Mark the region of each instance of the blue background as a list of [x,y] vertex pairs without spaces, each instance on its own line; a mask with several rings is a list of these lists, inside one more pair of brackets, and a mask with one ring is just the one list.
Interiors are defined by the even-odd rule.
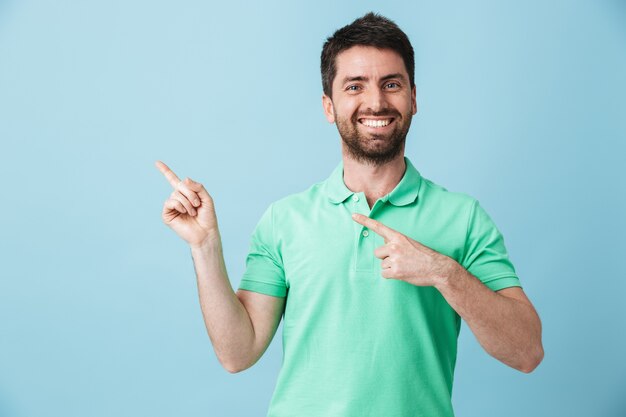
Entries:
[[160,219],[161,208],[171,188],[152,164],[161,158],[179,174],[203,182],[216,201],[230,279],[236,287],[243,271],[250,233],[268,203],[326,178],[340,160],[339,137],[322,113],[319,56],[323,41],[335,30],[372,9],[394,19],[409,36],[415,48],[417,93],[420,109],[409,132],[407,153],[423,176],[452,190],[476,196],[503,232],[511,258],[544,323],[545,360],[533,373],[524,375],[487,356],[466,326],[462,329],[453,398],[458,416],[626,416],[625,250],[626,28],[626,3],[616,0],[503,2],[495,1],[275,2],[54,1],[0,0],[0,223],[0,416],[263,416],[266,411],[281,362],[280,336],[252,369],[231,376],[218,364],[201,320],[190,250]]

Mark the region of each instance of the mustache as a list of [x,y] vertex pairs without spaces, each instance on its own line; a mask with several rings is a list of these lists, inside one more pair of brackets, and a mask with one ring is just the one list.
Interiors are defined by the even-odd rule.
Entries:
[[397,110],[391,109],[384,109],[376,112],[370,111],[360,113],[353,116],[353,120],[355,121],[359,119],[359,118],[368,117],[395,117],[397,118],[401,116],[399,112]]

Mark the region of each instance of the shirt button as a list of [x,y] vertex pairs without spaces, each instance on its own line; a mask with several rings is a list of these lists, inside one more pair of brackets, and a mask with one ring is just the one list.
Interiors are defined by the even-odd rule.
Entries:
[[358,195],[354,194],[352,197],[352,199],[354,202],[358,202],[359,200],[359,199]]
[[367,237],[369,234],[368,230],[363,230],[362,235],[363,237]]

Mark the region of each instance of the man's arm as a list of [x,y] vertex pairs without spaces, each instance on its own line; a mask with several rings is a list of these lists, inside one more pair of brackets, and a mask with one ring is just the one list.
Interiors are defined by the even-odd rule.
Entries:
[[227,275],[213,201],[203,185],[187,178],[182,182],[169,167],[158,160],[156,166],[170,183],[174,190],[163,206],[162,220],[190,245],[194,266],[196,271],[200,302],[205,324],[218,359],[224,368],[231,372],[238,372],[252,366],[263,354],[273,337],[280,321],[285,303],[284,298],[275,297],[244,291],[234,293]]
[[543,358],[543,349],[541,341],[541,322],[533,306],[520,288],[507,288],[495,293],[453,259],[434,250],[392,229],[377,221],[356,213],[353,217],[355,221],[371,229],[385,239],[385,245],[376,249],[374,255],[381,259],[381,277],[402,280],[417,286],[433,286],[438,289],[453,309],[466,321],[481,345],[489,354],[511,367],[527,373],[536,368]]
[[243,290],[234,293],[227,275],[222,254],[221,243],[196,247],[192,246],[191,251],[196,273],[200,303],[206,328],[218,359],[224,368],[231,373],[239,372],[253,366],[266,350],[275,334],[283,313],[285,299]]
[[441,276],[440,283],[435,285],[450,305],[466,322],[483,348],[493,357],[514,368],[526,373],[533,371],[542,360],[544,354],[541,339],[541,322],[533,306],[520,287],[511,287],[495,292],[490,289],[453,259],[448,258],[449,272]]

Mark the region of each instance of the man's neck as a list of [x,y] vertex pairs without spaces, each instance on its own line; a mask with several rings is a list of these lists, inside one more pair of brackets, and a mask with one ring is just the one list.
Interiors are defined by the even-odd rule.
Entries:
[[391,161],[380,166],[369,165],[355,160],[343,151],[343,165],[344,169],[343,178],[345,184],[347,188],[354,192],[364,192],[370,208],[380,198],[388,194],[395,188],[402,178],[406,169],[403,152]]

